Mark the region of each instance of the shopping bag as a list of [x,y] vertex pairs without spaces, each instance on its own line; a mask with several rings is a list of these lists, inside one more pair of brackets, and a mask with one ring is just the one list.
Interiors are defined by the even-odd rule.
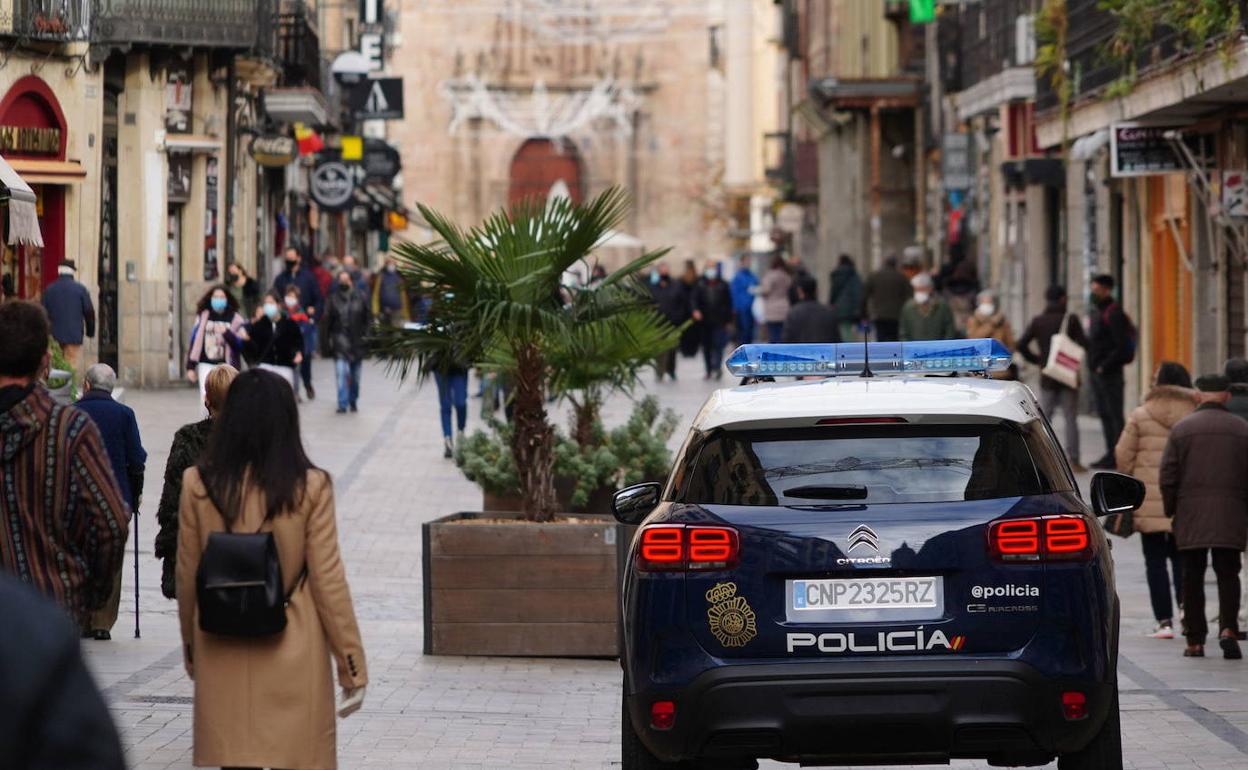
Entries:
[[1042,370],[1042,374],[1070,388],[1075,389],[1079,388],[1080,374],[1086,353],[1083,347],[1074,341],[1064,333],[1056,333],[1051,339],[1048,360]]

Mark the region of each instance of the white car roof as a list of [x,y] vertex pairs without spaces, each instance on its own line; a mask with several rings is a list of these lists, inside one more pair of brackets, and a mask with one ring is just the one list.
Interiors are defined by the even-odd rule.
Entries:
[[972,377],[881,376],[876,378],[838,377],[748,385],[714,392],[694,419],[693,428],[702,431],[720,427],[736,429],[814,425],[819,419],[845,417],[903,417],[912,422],[964,423],[1007,420],[1023,424],[1039,418],[1041,413],[1031,390],[1021,383]]

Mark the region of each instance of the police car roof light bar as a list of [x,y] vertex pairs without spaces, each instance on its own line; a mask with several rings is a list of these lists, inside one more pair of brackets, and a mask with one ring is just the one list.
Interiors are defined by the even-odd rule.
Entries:
[[865,376],[864,371],[873,371],[873,375],[908,375],[973,373],[984,374],[1006,370],[1011,362],[1011,354],[1000,342],[990,339],[968,339],[964,340],[895,342],[806,344],[750,344],[739,347],[728,358],[726,365],[732,375],[742,377],[808,377]]

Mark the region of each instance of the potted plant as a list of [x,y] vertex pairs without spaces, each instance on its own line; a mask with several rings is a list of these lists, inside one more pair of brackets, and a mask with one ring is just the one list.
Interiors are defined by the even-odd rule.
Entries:
[[[561,284],[565,272],[582,262],[619,222],[628,208],[625,194],[614,188],[581,205],[564,198],[520,202],[465,231],[425,205],[418,209],[440,240],[428,245],[401,243],[393,251],[406,283],[419,286],[430,300],[428,323],[420,329],[379,329],[376,349],[404,376],[425,377],[449,361],[496,371],[511,384],[511,423],[507,443],[519,505],[518,513],[458,513],[424,525],[425,649],[427,653],[608,656],[616,654],[617,525],[605,516],[561,515],[556,488],[557,432],[546,409],[547,397],[585,390],[560,380],[568,355],[593,356],[606,341],[638,362],[658,354],[644,345],[662,335],[639,337],[639,329],[662,328],[638,273],[664,254],[660,251],[646,253],[590,287],[569,289]],[[496,474],[490,484],[511,482]]]
[[65,357],[61,347],[57,341],[50,337],[49,342],[50,356],[51,360],[48,374],[45,384],[51,397],[60,404],[72,404],[78,397],[77,388],[74,379],[74,368]]

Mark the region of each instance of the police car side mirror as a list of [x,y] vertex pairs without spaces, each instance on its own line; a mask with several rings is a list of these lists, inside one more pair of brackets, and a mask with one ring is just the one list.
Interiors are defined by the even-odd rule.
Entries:
[[612,510],[615,517],[620,523],[633,525],[638,524],[659,504],[662,486],[658,483],[648,482],[631,486],[619,491],[614,494],[612,504]]
[[1108,472],[1095,474],[1092,480],[1091,491],[1093,509],[1097,516],[1105,516],[1133,511],[1139,508],[1144,500],[1146,491],[1144,483],[1135,478],[1124,474]]

